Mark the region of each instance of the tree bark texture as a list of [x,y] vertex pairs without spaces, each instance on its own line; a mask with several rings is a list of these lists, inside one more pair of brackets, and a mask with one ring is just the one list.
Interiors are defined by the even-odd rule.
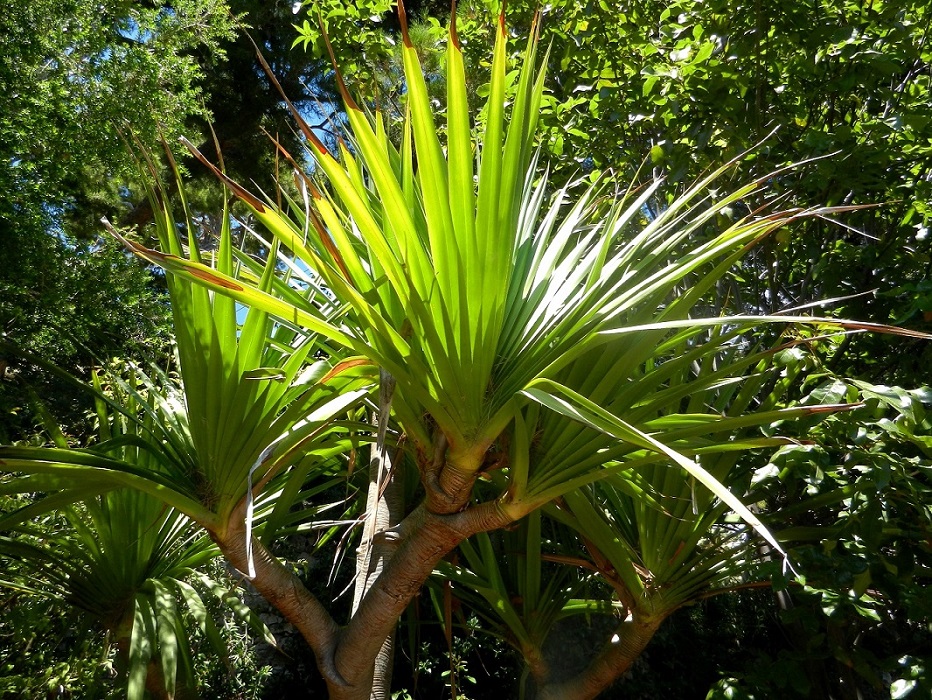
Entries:
[[[398,619],[441,559],[467,538],[479,532],[504,527],[526,514],[523,508],[519,509],[498,500],[473,505],[463,504],[459,512],[440,514],[431,512],[425,502],[406,516],[396,529],[397,539],[394,553],[384,562],[382,572],[374,576],[354,615],[345,627],[340,628],[320,602],[303,584],[256,539],[252,540],[255,577],[252,582],[257,591],[299,631],[315,653],[318,668],[326,681],[330,700],[370,700],[375,663],[385,641],[395,628]],[[235,511],[224,531],[211,533],[227,560],[240,571],[249,571],[244,518],[245,507]]]
[[587,668],[572,678],[561,680],[553,680],[546,678],[534,678],[538,683],[537,700],[590,700],[596,697],[616,680],[628,671],[653,637],[664,618],[649,618],[651,619],[627,621],[621,623],[612,637],[603,647]]
[[[252,542],[255,577],[251,582],[258,592],[296,628],[314,651],[318,667],[326,682],[332,697],[335,690],[347,685],[346,681],[340,676],[333,664],[333,651],[338,639],[339,627],[314,595],[309,592],[300,580],[269,552],[258,539],[253,538]],[[217,533],[210,533],[228,561],[241,572],[249,571],[246,543],[246,530],[243,518],[234,515],[227,530],[221,535]]]
[[384,639],[393,630],[398,619],[441,559],[468,537],[478,532],[500,528],[514,521],[514,517],[496,502],[488,502],[451,515],[432,514],[423,504],[405,518],[399,529],[401,536],[395,553],[370,588],[350,623],[343,631],[336,651],[335,665],[343,678],[362,678],[368,673]]
[[[370,462],[366,512],[360,544],[357,551],[356,576],[352,614],[355,615],[363,599],[394,553],[397,541],[390,531],[400,522],[404,514],[404,486],[401,475],[395,471],[390,448],[386,443],[387,426],[395,380],[383,369],[380,374],[379,407],[373,421],[377,427],[377,440],[372,446],[372,458]],[[372,689],[369,700],[389,700],[393,666],[395,629],[383,641],[374,663]]]

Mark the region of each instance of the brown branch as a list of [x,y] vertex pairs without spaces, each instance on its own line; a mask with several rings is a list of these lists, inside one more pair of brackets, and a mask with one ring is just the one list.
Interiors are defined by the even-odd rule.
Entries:
[[[255,577],[251,582],[258,592],[286,618],[301,634],[314,651],[318,667],[326,682],[332,696],[337,695],[347,684],[337,671],[334,661],[334,652],[339,636],[339,627],[317,598],[306,588],[299,578],[288,569],[264,547],[258,539],[254,538],[252,542]],[[244,519],[233,516],[230,521],[231,525],[223,534],[212,532],[211,536],[229,562],[240,571],[249,571],[249,565],[246,550],[246,536]]]
[[641,654],[656,632],[664,618],[636,618],[622,622],[600,652],[583,671],[569,679],[551,682],[546,679],[539,679],[538,700],[591,700],[627,671]]
[[431,512],[425,502],[406,517],[399,527],[400,539],[396,552],[372,585],[349,624],[343,630],[335,655],[335,666],[339,674],[354,686],[366,687],[371,680],[373,661],[383,641],[394,628],[398,619],[431,574],[436,564],[465,539],[479,532],[504,527],[523,515],[510,510],[497,500],[473,506],[455,514],[438,514]]
[[434,451],[431,462],[421,468],[421,480],[426,492],[426,507],[429,512],[440,515],[454,514],[464,509],[467,505],[472,494],[474,484],[482,469],[482,457],[477,458],[473,452],[465,455],[463,464],[457,464],[450,457],[447,437],[441,433],[434,441]]
[[[772,588],[772,581],[757,581],[755,582],[749,582],[728,587],[708,590],[693,597],[691,602],[696,602],[724,594],[733,593],[742,590],[764,588]],[[792,581],[789,583],[796,583]]]

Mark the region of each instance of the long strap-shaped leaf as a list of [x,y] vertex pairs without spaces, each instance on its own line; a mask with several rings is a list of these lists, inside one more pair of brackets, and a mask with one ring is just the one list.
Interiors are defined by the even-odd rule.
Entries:
[[697,463],[674,450],[658,440],[598,406],[569,388],[549,380],[538,380],[522,392],[526,396],[559,414],[587,425],[616,439],[638,445],[663,454],[705,486],[751,526],[789,563],[786,554],[777,541],[756,515],[716,479]]

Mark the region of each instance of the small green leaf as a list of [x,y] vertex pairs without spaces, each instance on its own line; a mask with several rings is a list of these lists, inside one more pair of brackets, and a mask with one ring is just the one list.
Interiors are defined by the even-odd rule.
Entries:
[[655,75],[650,75],[645,78],[642,90],[642,95],[646,97],[650,94],[654,86],[660,78]]
[[691,63],[695,64],[699,64],[704,62],[711,56],[716,46],[710,42],[704,42],[701,46],[698,52]]
[[277,368],[262,367],[244,372],[241,377],[245,380],[270,380],[280,382],[286,380],[287,376],[281,369]]

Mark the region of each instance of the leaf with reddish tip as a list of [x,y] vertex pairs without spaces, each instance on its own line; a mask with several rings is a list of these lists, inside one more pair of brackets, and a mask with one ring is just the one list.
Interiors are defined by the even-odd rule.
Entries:
[[377,372],[377,365],[370,359],[363,357],[348,358],[339,362],[320,379],[320,383],[324,384],[347,371],[360,367],[367,367],[371,368]]
[[[408,30],[407,16],[403,1],[399,0],[397,3],[397,11],[404,44],[407,48],[412,48],[413,46],[411,42]],[[455,12],[453,16],[455,17]]]
[[329,154],[327,149],[303,118],[283,89],[280,83],[274,73],[250,35],[246,33],[255,50],[259,62],[267,76],[281,96],[292,115],[295,119],[302,133],[315,147],[322,154]]
[[200,162],[212,172],[223,182],[242,200],[259,213],[264,213],[266,208],[262,202],[244,188],[230,178],[213,164],[188,140],[183,136],[179,139]]

